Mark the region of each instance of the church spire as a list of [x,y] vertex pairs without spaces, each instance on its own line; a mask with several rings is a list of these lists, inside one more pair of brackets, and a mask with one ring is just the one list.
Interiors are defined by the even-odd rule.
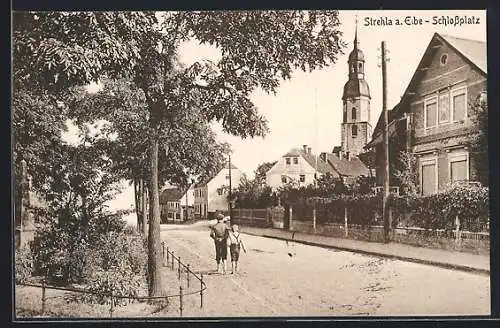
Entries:
[[357,38],[358,21],[358,17],[356,14],[355,19],[355,30],[354,45],[354,49],[357,49],[359,44]]

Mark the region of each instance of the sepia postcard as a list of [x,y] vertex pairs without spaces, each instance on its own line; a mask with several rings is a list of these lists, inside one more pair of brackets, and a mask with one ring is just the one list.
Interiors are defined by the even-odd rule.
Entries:
[[349,318],[491,316],[490,255],[486,10],[256,10],[222,11],[64,11],[12,11],[12,224],[14,321],[113,319],[174,320],[264,318]]

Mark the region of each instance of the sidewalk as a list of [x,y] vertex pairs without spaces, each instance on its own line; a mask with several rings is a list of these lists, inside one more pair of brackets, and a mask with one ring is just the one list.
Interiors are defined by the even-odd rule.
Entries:
[[451,269],[474,272],[489,275],[490,271],[490,261],[489,256],[479,255],[413,246],[397,243],[391,243],[387,244],[331,237],[327,236],[287,231],[279,229],[242,226],[240,231],[247,234],[296,242],[310,245],[330,248],[376,256],[386,257],[401,260],[437,266]]

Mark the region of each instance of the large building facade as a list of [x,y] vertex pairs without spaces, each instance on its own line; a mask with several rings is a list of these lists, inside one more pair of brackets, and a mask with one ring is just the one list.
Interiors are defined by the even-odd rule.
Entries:
[[[400,151],[407,151],[416,156],[419,189],[422,195],[429,195],[444,189],[448,185],[457,181],[479,181],[475,155],[468,145],[478,127],[474,124],[475,116],[473,109],[479,102],[485,99],[487,83],[486,54],[486,44],[480,41],[457,38],[436,33],[431,40],[399,104],[389,112],[390,162],[397,163],[397,156]],[[382,117],[377,124],[373,138],[368,147],[377,149],[377,176],[382,176],[383,166]],[[398,183],[392,174],[391,186]]]

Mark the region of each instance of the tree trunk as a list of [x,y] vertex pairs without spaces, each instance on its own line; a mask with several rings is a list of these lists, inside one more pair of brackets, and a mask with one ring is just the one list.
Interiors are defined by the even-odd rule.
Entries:
[[135,207],[137,219],[137,227],[136,231],[140,233],[142,230],[141,223],[142,225],[141,208],[141,199],[142,195],[139,182],[141,180],[135,179],[134,180],[134,191]]
[[142,232],[145,237],[146,236],[148,232],[147,227],[148,229],[148,221],[147,202],[148,198],[147,193],[148,190],[145,182],[142,178],[140,181],[141,191],[141,198],[142,196],[141,204],[141,208],[142,218],[141,216],[142,222],[141,221]]
[[148,273],[149,277],[148,281],[149,285],[149,296],[159,296],[164,295],[165,291],[163,287],[163,281],[161,273],[162,263],[161,241],[160,234],[160,214],[159,197],[158,174],[158,140],[155,136],[151,142],[151,152],[150,165],[151,169],[150,184],[150,193],[149,197],[150,209],[148,243]]

